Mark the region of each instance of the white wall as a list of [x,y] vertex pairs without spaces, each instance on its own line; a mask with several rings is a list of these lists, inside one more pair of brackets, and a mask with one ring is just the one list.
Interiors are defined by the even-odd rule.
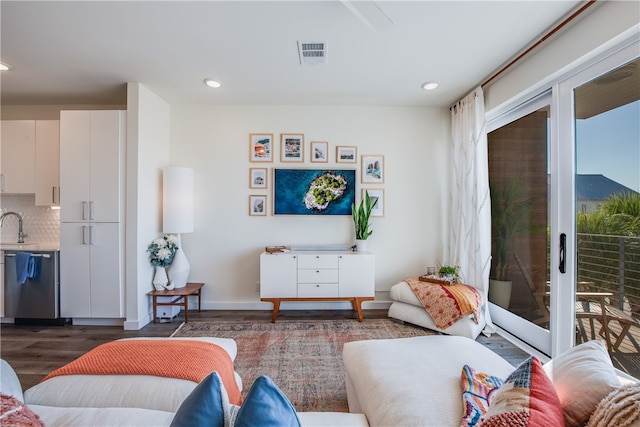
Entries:
[[[358,146],[358,154],[381,154],[385,156],[385,183],[376,185],[368,184],[365,188],[385,188],[386,216],[373,219],[369,248],[376,256],[376,290],[385,291],[407,276],[424,273],[427,265],[434,265],[444,254],[449,174],[447,145],[450,139],[450,117],[447,109],[323,106],[211,106],[187,105],[171,107],[171,164],[195,168],[196,202],[195,232],[182,235],[183,248],[192,265],[190,281],[204,281],[203,308],[270,308],[270,304],[260,304],[255,282],[259,281],[259,255],[265,246],[280,244],[354,244],[353,226],[350,216],[272,216],[271,178],[268,190],[249,189],[249,167],[272,167],[338,168],[357,167],[359,178],[360,164],[335,164],[335,146],[340,145]],[[273,133],[276,144],[274,163],[249,163],[249,133]],[[305,133],[305,162],[280,164],[279,133]],[[268,194],[268,217],[251,217],[247,214],[249,194]],[[330,163],[309,163],[309,141],[329,141]],[[358,179],[357,194],[363,188]]]
[[501,76],[484,88],[486,111],[494,116],[500,113],[491,111],[503,106],[505,110],[513,99],[515,103],[525,93],[531,92],[532,88],[548,86],[549,82],[573,68],[579,63],[593,57],[620,38],[632,33],[640,31],[640,1],[600,1],[576,21],[557,34],[548,42],[535,50]]
[[127,122],[127,201],[126,224],[126,316],[125,329],[139,329],[153,319],[149,316],[152,311],[150,298],[145,294],[152,289],[153,268],[149,262],[147,248],[150,241],[161,235],[162,228],[161,211],[161,190],[162,168],[169,165],[170,106],[155,94],[139,83],[129,83],[127,91],[128,99]]

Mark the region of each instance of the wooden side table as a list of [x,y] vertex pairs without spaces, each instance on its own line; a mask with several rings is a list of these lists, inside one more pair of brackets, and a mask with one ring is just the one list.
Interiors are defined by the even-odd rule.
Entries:
[[[153,304],[153,323],[156,323],[157,306],[180,306],[184,307],[185,317],[185,323],[188,323],[188,297],[195,295],[198,299],[198,312],[201,312],[201,290],[205,283],[187,283],[185,287],[177,288],[170,290],[152,290],[146,294],[152,296]],[[157,297],[175,297],[171,301],[165,302],[159,302]]]

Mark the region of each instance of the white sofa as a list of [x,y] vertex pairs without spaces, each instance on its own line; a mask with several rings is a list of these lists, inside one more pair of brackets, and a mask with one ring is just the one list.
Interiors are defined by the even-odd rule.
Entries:
[[[15,372],[7,362],[2,360],[0,365],[1,393],[11,396],[26,404],[27,408],[37,415],[47,427],[54,426],[169,426],[174,418],[175,413],[185,399],[196,387],[197,383],[187,380],[139,375],[67,375],[53,377],[30,388],[23,393],[21,385]],[[363,414],[321,412],[300,412],[298,416],[303,426],[369,426]],[[201,338],[169,338],[173,339],[190,339],[210,342],[221,346],[234,361],[237,354],[237,344],[231,339],[203,337]],[[236,372],[236,381],[242,391],[242,381]],[[167,339],[165,338],[142,338],[146,339]],[[1,417],[0,425],[5,425]]]
[[[410,426],[435,427],[460,426],[465,410],[462,393],[461,374],[464,365],[469,365],[477,372],[481,372],[505,379],[514,371],[515,367],[486,347],[471,339],[465,337],[440,335],[407,338],[350,342],[345,344],[343,350],[343,359],[346,371],[346,386],[350,411],[365,414],[371,426]],[[598,405],[610,393],[621,390],[623,383],[615,371],[603,342],[592,341],[575,347],[543,366],[544,376],[550,381],[558,396],[560,417],[564,416],[567,426],[583,426]],[[636,398],[635,421],[625,425],[640,426],[640,386],[633,384]],[[614,425],[606,423],[600,425]]]
[[[461,374],[463,365],[471,365],[476,371],[506,378],[514,371],[514,367],[486,347],[466,337],[448,336],[426,336],[409,338],[347,342],[343,349],[343,359],[346,371],[346,386],[350,413],[322,412],[301,412],[297,414],[302,426],[460,426],[463,414]],[[196,387],[195,383],[181,385],[181,380],[153,377],[125,376],[95,378],[91,375],[54,377],[35,386],[23,393],[18,378],[4,359],[0,365],[1,392],[21,400],[48,426],[169,426],[173,420],[177,409]],[[604,344],[593,341],[576,347],[545,365],[543,375],[552,379],[568,426],[583,426],[600,402],[605,402],[611,393],[624,388],[613,368]],[[237,349],[233,340],[205,338],[222,346],[234,359]],[[624,425],[640,427],[640,386],[634,385],[633,392],[637,398],[636,419]],[[597,427],[612,425],[605,421]],[[0,416],[0,426],[5,424]]]

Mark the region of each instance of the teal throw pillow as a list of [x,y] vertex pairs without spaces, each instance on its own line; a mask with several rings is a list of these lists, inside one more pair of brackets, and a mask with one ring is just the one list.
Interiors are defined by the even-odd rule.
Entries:
[[226,399],[226,392],[222,391],[223,387],[221,380],[217,372],[213,372],[200,382],[178,408],[170,427],[197,427],[201,426],[224,427],[223,392]]
[[269,377],[262,375],[256,379],[239,409],[237,413],[234,425],[236,427],[290,427],[299,427],[301,424],[295,409],[284,394],[273,382]]

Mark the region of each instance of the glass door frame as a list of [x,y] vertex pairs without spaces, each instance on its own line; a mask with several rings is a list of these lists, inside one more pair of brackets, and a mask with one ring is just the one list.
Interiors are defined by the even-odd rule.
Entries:
[[[575,100],[574,89],[639,57],[638,41],[635,42],[620,48],[599,59],[599,60],[555,85],[553,89],[555,110],[552,107],[552,141],[556,136],[555,153],[551,154],[552,167],[557,168],[557,175],[551,179],[552,194],[558,194],[551,200],[558,205],[552,209],[552,216],[558,216],[551,222],[557,224],[555,235],[552,228],[551,251],[551,283],[556,286],[553,290],[550,308],[551,324],[551,351],[553,356],[563,352],[575,345],[575,297],[577,278],[577,249],[575,189],[576,159]],[[563,232],[566,236],[565,262],[566,266],[565,274],[558,270],[559,251],[559,237]],[[559,160],[572,159],[570,163]],[[558,112],[554,120],[553,111]]]
[[[510,324],[509,333],[535,349],[549,356],[554,357],[575,345],[575,294],[577,277],[575,199],[575,177],[576,167],[574,101],[573,89],[638,57],[639,51],[640,35],[634,34],[581,64],[553,79],[545,85],[537,87],[523,97],[515,107],[506,109],[502,106],[488,112],[487,134],[546,105],[550,106],[549,166],[550,182],[549,214],[548,223],[550,230],[550,315],[549,330],[545,329],[490,302],[490,316],[496,324]],[[559,272],[560,236],[563,232],[566,236],[565,259],[565,273]]]
[[[529,345],[545,354],[550,354],[551,348],[551,332],[495,304],[489,302],[490,306],[490,313],[492,320],[497,326],[504,325],[509,325],[509,329],[507,332],[526,342]],[[553,113],[553,98],[551,89],[548,89],[505,113],[488,122],[487,129],[488,134],[544,107],[549,106],[552,115]],[[552,141],[547,141],[548,146]],[[551,149],[547,146],[547,150]]]

